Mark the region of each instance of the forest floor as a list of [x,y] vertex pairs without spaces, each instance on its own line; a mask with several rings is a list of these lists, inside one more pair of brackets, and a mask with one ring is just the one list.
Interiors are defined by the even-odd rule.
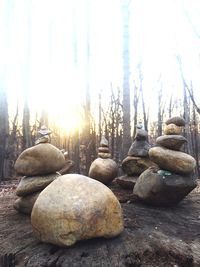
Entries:
[[86,267],[92,266],[113,267],[117,266],[136,267],[200,267],[200,185],[194,190],[177,206],[170,208],[161,208],[149,206],[132,202],[132,190],[123,190],[113,183],[110,187],[121,203],[124,216],[125,228],[122,234],[115,238],[109,239],[99,238],[80,242],[71,247],[62,248],[49,244],[42,243],[35,239],[31,229],[30,216],[23,215],[14,210],[13,205],[16,198],[15,191],[18,181],[0,183],[0,267],[39,267],[43,266],[56,267],[74,266]]

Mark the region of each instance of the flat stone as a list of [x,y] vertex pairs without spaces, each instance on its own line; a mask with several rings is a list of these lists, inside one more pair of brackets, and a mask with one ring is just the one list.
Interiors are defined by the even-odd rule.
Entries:
[[111,154],[110,153],[106,153],[100,152],[99,151],[98,156],[103,159],[107,159],[111,157]]
[[28,177],[26,176],[22,177],[16,189],[16,195],[21,196],[25,196],[42,190],[60,175],[56,173],[54,173],[52,174],[40,176],[32,176]]
[[170,124],[166,125],[166,126],[164,130],[164,134],[169,135],[180,135],[182,131],[182,128],[181,127],[177,126],[174,124]]
[[169,119],[165,122],[167,124],[165,125],[174,124],[177,126],[185,126],[186,122],[185,121],[182,117],[178,116],[175,116]]
[[183,152],[170,150],[162,147],[154,147],[149,150],[149,155],[151,160],[154,162],[162,169],[171,171],[175,173],[186,174],[193,172],[196,165],[196,163],[195,159],[191,156]]
[[145,140],[135,140],[132,144],[128,152],[128,156],[143,157],[148,157],[148,152],[151,147],[149,143]]
[[163,135],[165,136],[161,136],[156,139],[156,143],[159,145],[169,149],[176,150],[180,150],[183,144],[187,143],[187,139],[184,137],[180,135]]
[[111,159],[107,158],[109,159],[96,158],[92,163],[89,170],[89,177],[90,177],[101,182],[105,184],[108,184],[112,182],[115,177],[116,179],[118,172],[118,167],[115,161]]
[[122,210],[119,202],[111,190],[103,184],[95,180],[85,176],[77,174],[67,174],[60,177],[54,181],[41,192],[34,205],[31,216],[31,222],[34,233],[38,239],[44,242],[51,243],[60,246],[70,246],[74,244],[79,240],[82,240],[99,237],[103,237],[110,238],[118,235],[124,230]]
[[173,173],[167,172],[163,170],[156,170],[153,168],[149,168],[139,176],[137,180],[133,190],[133,194],[134,198],[147,204],[158,206],[170,206],[175,205],[187,196],[197,185],[197,180],[191,175],[186,176]]
[[144,158],[128,156],[122,161],[122,169],[124,172],[125,173],[130,176],[135,176],[139,175],[144,171],[151,166],[156,165],[148,158]]
[[40,193],[41,192],[36,192],[38,193],[33,193],[33,194],[22,197],[19,197],[14,203],[14,205],[13,205],[16,210],[21,213],[30,215],[32,211],[33,206]]
[[138,178],[138,176],[131,176],[125,175],[123,176],[117,177],[115,180],[117,184],[121,186],[122,188],[127,189],[133,189]]
[[48,143],[42,143],[29,148],[25,150],[20,154],[15,163],[15,169],[18,174],[27,176],[40,175],[46,174],[53,173],[60,170],[65,164],[65,159],[63,154],[59,149],[52,145]]
[[99,147],[98,150],[98,152],[109,153],[109,148],[107,147]]

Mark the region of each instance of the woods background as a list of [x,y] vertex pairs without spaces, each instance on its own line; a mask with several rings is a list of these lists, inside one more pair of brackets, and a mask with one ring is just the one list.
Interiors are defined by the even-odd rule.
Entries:
[[[41,126],[45,125],[52,131],[51,138],[51,143],[60,149],[68,150],[70,158],[75,162],[75,172],[87,175],[91,163],[97,156],[97,150],[100,140],[103,134],[109,141],[109,146],[112,157],[120,166],[121,162],[127,153],[135,134],[137,125],[142,124],[144,129],[148,131],[150,144],[154,145],[157,137],[163,134],[164,124],[165,120],[172,116],[182,116],[186,121],[186,126],[183,133],[189,142],[184,148],[185,152],[191,154],[197,161],[196,175],[199,177],[199,160],[200,142],[199,138],[200,126],[199,116],[200,114],[200,107],[199,100],[194,92],[200,90],[193,85],[193,80],[186,78],[182,61],[182,54],[177,52],[175,56],[179,73],[179,78],[182,83],[182,89],[177,97],[172,93],[166,94],[167,88],[164,87],[163,76],[162,72],[159,72],[154,86],[148,88],[149,92],[154,92],[154,101],[149,101],[144,88],[144,76],[143,60],[139,61],[136,68],[132,69],[130,62],[133,56],[130,44],[131,27],[130,26],[130,3],[135,1],[129,1],[123,0],[121,4],[122,49],[121,53],[122,65],[122,86],[116,87],[111,80],[109,89],[106,93],[107,101],[105,105],[105,95],[101,93],[101,90],[94,92],[90,82],[92,65],[90,60],[91,40],[90,23],[86,20],[86,30],[85,41],[86,53],[84,95],[80,108],[82,116],[82,120],[79,125],[72,130],[67,132],[60,128],[56,121],[51,118],[44,106],[42,110],[33,111],[31,107],[28,88],[25,87],[24,93],[21,101],[17,103],[14,111],[8,97],[6,88],[2,81],[0,84],[0,178],[1,180],[15,177],[14,164],[20,153],[25,149],[33,145],[37,137],[37,133]],[[77,65],[77,53],[78,41],[76,27],[74,27],[73,35],[74,49],[74,61]],[[200,39],[199,35],[187,14],[185,13],[197,39]],[[86,1],[86,18],[90,10],[90,0]],[[47,102],[48,100],[48,94],[51,94],[47,87],[43,89],[47,91]],[[92,109],[93,99],[94,95],[96,106]],[[56,101],[64,97],[61,93]],[[27,13],[31,6],[27,6]],[[70,97],[70,91],[67,96]],[[52,106],[52,109],[57,108]]]

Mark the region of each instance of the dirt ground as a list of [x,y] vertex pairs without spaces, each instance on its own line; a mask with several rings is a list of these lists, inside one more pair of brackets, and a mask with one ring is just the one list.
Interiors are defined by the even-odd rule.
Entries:
[[18,181],[0,183],[0,267],[21,267],[25,266],[32,267],[49,266],[53,267],[76,266],[84,267],[91,266],[113,267],[117,266],[138,267],[200,267],[200,185],[194,190],[178,205],[172,208],[159,208],[136,203],[132,199],[132,191],[122,189],[115,184],[111,184],[111,189],[118,198],[122,206],[124,216],[125,228],[122,234],[116,238],[108,239],[99,238],[80,242],[69,248],[62,248],[49,244],[42,243],[36,240],[32,232],[30,221],[30,217],[19,213],[13,209],[13,204],[16,198],[15,189]]

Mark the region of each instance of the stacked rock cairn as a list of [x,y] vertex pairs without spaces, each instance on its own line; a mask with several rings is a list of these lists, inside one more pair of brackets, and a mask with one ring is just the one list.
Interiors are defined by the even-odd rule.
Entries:
[[89,177],[90,177],[99,181],[107,185],[108,184],[110,184],[117,176],[118,171],[118,167],[116,163],[112,158],[111,160],[111,155],[109,151],[108,142],[108,140],[103,136],[100,142],[100,146],[98,149],[98,158],[93,161],[90,167],[89,172]]
[[[49,143],[50,139],[50,135],[51,131],[44,126],[42,126],[38,133],[39,133],[40,137],[36,141],[34,146],[29,148],[25,150],[21,153],[16,161],[15,166],[16,173],[22,177],[16,189],[16,194],[18,197],[14,204],[14,208],[20,212],[27,214],[31,214],[32,208],[41,191],[54,180],[64,172],[69,172],[72,166],[73,166],[73,162],[65,158],[67,155],[57,148]],[[57,172],[60,171],[61,173]]]
[[148,152],[151,146],[148,142],[148,133],[139,126],[137,128],[135,137],[133,142],[128,152],[128,156],[122,161],[122,169],[123,171],[126,175],[121,176],[115,179],[115,180],[119,185],[125,189],[133,189],[138,178],[140,174],[151,166],[154,165],[152,161],[150,161],[149,157]]
[[133,191],[134,196],[139,200],[148,204],[160,206],[171,206],[178,203],[197,186],[197,182],[194,176],[194,169],[196,165],[195,159],[191,156],[181,151],[180,151],[183,144],[187,143],[187,139],[180,135],[183,127],[185,126],[185,120],[178,116],[170,118],[166,122],[166,127],[164,131],[164,135],[157,138],[156,141],[157,146],[150,149],[149,154],[151,160],[159,166],[157,168],[153,167],[148,169],[139,176]]

